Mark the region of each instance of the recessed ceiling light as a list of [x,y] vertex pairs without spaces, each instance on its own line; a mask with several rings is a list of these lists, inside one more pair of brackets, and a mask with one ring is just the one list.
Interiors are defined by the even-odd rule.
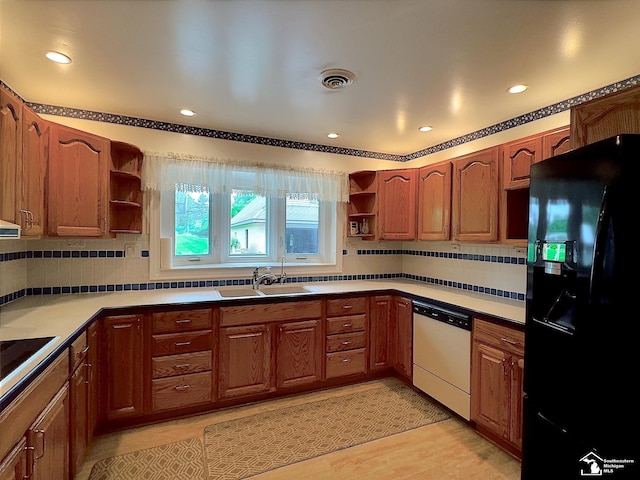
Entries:
[[521,93],[528,89],[528,86],[523,84],[518,84],[520,85],[515,85],[509,88],[508,91],[510,93],[514,94]]
[[326,136],[329,138],[334,139],[339,137],[339,134],[337,133],[330,133]]
[[48,59],[54,62],[61,64],[67,64],[71,63],[71,58],[66,55],[59,52],[54,51],[50,51],[45,54],[45,55]]
[[190,117],[195,116],[196,114],[195,112],[189,109],[183,109],[179,111],[182,115]]
[[432,130],[434,128],[431,126],[421,126],[420,128],[419,126],[419,131],[424,132],[428,132]]

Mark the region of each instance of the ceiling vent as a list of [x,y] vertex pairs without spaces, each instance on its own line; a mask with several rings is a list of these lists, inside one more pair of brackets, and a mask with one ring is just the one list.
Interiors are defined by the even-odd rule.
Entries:
[[349,71],[341,69],[330,69],[322,72],[320,76],[320,80],[323,86],[331,90],[335,90],[345,88],[351,85],[355,80],[355,75]]

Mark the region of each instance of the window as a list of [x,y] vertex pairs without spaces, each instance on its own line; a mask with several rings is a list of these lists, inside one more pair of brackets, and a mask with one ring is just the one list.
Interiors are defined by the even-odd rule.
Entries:
[[285,254],[286,264],[326,264],[335,262],[336,242],[336,202],[316,200],[312,195],[287,196],[283,198],[271,198],[248,191],[232,190],[230,194],[214,194],[205,190],[198,192],[161,192],[162,223],[161,230],[173,238],[172,266],[177,267],[200,266],[214,266],[279,263]]
[[[151,278],[209,278],[213,276],[244,276],[256,266],[280,265],[283,258],[299,274],[322,274],[340,271],[342,256],[337,255],[349,196],[349,181],[347,172],[321,170],[306,167],[230,161],[184,154],[145,152],[142,170],[142,182],[149,213]],[[241,267],[231,273],[223,269]]]

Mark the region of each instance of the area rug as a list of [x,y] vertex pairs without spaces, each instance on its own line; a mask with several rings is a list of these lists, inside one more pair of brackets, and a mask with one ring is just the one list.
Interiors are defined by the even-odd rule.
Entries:
[[448,419],[449,415],[441,408],[396,379],[389,378],[364,391],[282,408],[206,426],[202,439],[196,438],[100,460],[93,467],[89,480],[235,480],[248,478],[261,473],[329,453]]
[[202,448],[202,442],[200,437],[130,453],[97,461],[92,468],[89,480],[191,480],[204,478],[204,460]]
[[205,471],[207,480],[236,480],[246,478],[284,466],[447,419],[449,415],[445,411],[397,380],[391,379],[377,388],[353,394],[280,409],[208,426],[204,432]]

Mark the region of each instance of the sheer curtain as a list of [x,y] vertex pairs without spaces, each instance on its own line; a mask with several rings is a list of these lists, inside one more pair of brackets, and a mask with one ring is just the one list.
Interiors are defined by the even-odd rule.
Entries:
[[331,171],[318,169],[258,163],[239,162],[208,157],[171,153],[145,152],[142,170],[142,189],[146,192],[179,191],[202,191],[207,190],[212,193],[229,193],[233,190],[252,192],[265,196],[282,198],[288,195],[293,198],[313,198],[322,201],[347,202],[349,197],[349,188],[348,173],[343,171]]

